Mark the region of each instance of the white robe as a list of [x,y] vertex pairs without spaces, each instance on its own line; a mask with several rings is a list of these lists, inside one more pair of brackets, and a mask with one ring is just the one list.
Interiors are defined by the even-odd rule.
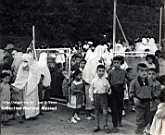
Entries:
[[21,63],[21,64],[18,70],[17,76],[15,81],[12,85],[18,89],[20,90],[24,90],[24,96],[23,94],[24,100],[24,104],[25,118],[27,119],[35,117],[39,114],[39,102],[38,89],[38,85],[40,81],[41,75],[41,74],[38,62],[32,60],[29,55],[25,54],[24,56],[23,54],[24,59],[28,60],[29,67],[29,71],[24,71],[23,69],[24,63]]
[[158,105],[158,109],[154,117],[150,130],[150,134],[155,135],[165,135],[165,103],[162,103]]
[[12,68],[13,68],[15,73],[17,73],[19,67],[22,61],[22,57],[23,53],[21,52],[17,52],[14,57],[13,63],[12,64]]
[[156,50],[158,50],[158,48],[155,42],[154,38],[150,38],[152,39],[149,39],[148,45],[152,54],[155,54]]
[[24,96],[24,100],[25,104],[24,103],[25,111],[25,118],[27,119],[35,117],[39,114],[39,101],[38,90],[38,86],[40,79],[41,75],[38,71],[39,68],[36,67],[38,67],[38,63],[33,63],[30,68],[28,79],[28,80],[25,90]]
[[90,48],[89,48],[87,52],[86,53],[85,60],[87,61],[93,58],[94,51],[93,53]]
[[40,54],[39,62],[38,62],[40,70],[42,75],[44,75],[44,78],[42,84],[43,82],[43,86],[47,87],[50,86],[51,81],[51,77],[49,69],[47,63],[47,53],[44,52]]
[[56,58],[56,63],[63,63],[61,64],[65,63],[65,58],[64,54],[58,54]]
[[117,43],[115,47],[115,53],[118,53],[115,55],[120,55],[125,57],[125,54],[124,53],[126,48],[122,46],[124,45]]
[[99,61],[103,55],[105,50],[104,46],[98,45],[95,49],[94,53],[93,54],[92,59],[89,59],[87,62],[83,71],[83,78],[86,82],[90,84],[94,78],[96,74],[96,69],[99,64],[103,64],[104,63],[99,63]]
[[110,52],[106,50],[104,54],[103,53],[103,57],[105,64],[105,66],[107,70],[110,68],[113,58],[113,52],[111,50]]

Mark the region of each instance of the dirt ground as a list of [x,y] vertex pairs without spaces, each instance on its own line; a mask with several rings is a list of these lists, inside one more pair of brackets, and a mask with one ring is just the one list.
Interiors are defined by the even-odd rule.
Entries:
[[[85,113],[82,112],[82,114],[80,116],[82,120],[77,124],[71,124],[69,120],[71,116],[71,111],[66,108],[67,107],[60,107],[62,106],[58,107],[57,111],[48,112],[44,112],[44,115],[40,115],[37,120],[27,120],[22,124],[21,124],[14,120],[12,121],[11,122],[12,125],[6,127],[2,127],[2,135],[70,135],[94,135],[94,134],[98,135],[102,135],[106,134],[102,131],[101,131],[97,133],[93,133],[92,131],[95,126],[95,120],[90,120],[92,121],[86,120],[86,116]],[[120,135],[125,134],[134,135],[134,131],[136,127],[135,122],[135,113],[131,112],[127,112],[127,114],[123,119],[123,125],[125,125],[121,128],[119,133],[114,135]],[[111,116],[109,114],[109,127],[112,128]]]

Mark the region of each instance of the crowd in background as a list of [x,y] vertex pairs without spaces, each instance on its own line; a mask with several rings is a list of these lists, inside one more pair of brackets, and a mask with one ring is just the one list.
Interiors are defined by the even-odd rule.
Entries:
[[[157,132],[165,133],[165,131],[160,123],[160,130],[154,130],[154,125],[158,118],[160,120],[164,119],[164,112],[160,111],[164,106],[165,95],[162,91],[164,83],[164,75],[160,76],[160,65],[161,51],[156,46],[154,39],[142,39],[142,41],[136,41],[136,46],[129,46],[126,44],[121,44],[120,41],[115,45],[115,50],[110,42],[102,42],[98,45],[90,41],[82,45],[80,42],[72,48],[71,61],[71,71],[66,73],[67,60],[68,54],[63,51],[59,51],[54,57],[49,57],[48,52],[41,52],[37,61],[34,57],[34,51],[29,47],[26,52],[27,53],[19,52],[14,48],[13,44],[8,44],[4,50],[4,54],[2,62],[0,66],[1,78],[0,88],[1,96],[2,122],[3,125],[8,125],[11,119],[16,119],[21,123],[28,119],[36,119],[38,115],[43,113],[42,106],[49,105],[45,103],[53,97],[65,99],[67,102],[67,107],[71,108],[72,111],[71,122],[75,124],[81,120],[80,111],[85,111],[87,120],[96,119],[96,127],[94,128],[94,132],[100,131],[100,114],[103,113],[105,123],[103,128],[107,133],[112,132],[119,132],[119,128],[123,125],[122,118],[125,114],[124,109],[125,111],[124,99],[127,99],[131,105],[133,111],[137,111],[136,120],[137,126],[136,133],[138,134],[143,132],[148,133],[150,132],[150,127],[153,135]],[[124,52],[136,51],[134,50],[148,53],[149,54],[140,56],[142,57],[146,56],[144,60],[137,63],[136,71],[136,75],[133,75],[134,69],[127,63]],[[108,123],[108,113],[111,112],[113,128],[110,130]],[[114,49],[117,54],[115,57],[113,53]],[[153,117],[155,122],[152,123]],[[158,107],[158,114],[157,111],[157,105]]]

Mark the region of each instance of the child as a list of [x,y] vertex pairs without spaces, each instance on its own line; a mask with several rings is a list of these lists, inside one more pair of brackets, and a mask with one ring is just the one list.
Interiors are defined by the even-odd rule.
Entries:
[[159,81],[158,82],[156,78],[157,74],[156,70],[155,68],[151,68],[150,70],[149,68],[148,74],[149,84],[151,88],[152,99],[150,103],[150,119],[149,123],[146,128],[144,132],[144,133],[149,134],[149,130],[153,120],[155,114],[157,110],[157,107],[159,103],[159,97],[161,90],[161,85]]
[[122,114],[123,106],[124,92],[126,84],[126,72],[122,69],[121,68],[122,60],[120,56],[117,56],[113,58],[112,66],[113,66],[112,70],[109,73],[108,77],[111,87],[112,91],[111,96],[111,103],[112,117],[113,127],[114,127],[111,131],[116,133],[120,130],[116,127],[121,126],[122,126]]
[[2,124],[4,125],[8,125],[9,120],[9,116],[8,112],[10,108],[10,84],[9,86],[10,78],[11,78],[9,73],[5,73],[7,72],[1,74],[2,83],[1,81],[0,85],[0,91],[1,99],[1,103],[2,117],[1,115],[2,119]]
[[[126,69],[127,77],[126,83],[127,83],[128,90],[128,94],[129,94],[129,90],[131,81],[136,78],[136,76],[133,71],[133,68],[130,67]],[[133,100],[130,99],[130,95],[129,97],[130,103],[131,104],[131,108],[132,110],[130,111],[135,112],[135,108]]]
[[100,131],[100,118],[99,120],[100,114],[100,109],[104,110],[103,111],[104,119],[105,124],[104,127],[105,132],[109,132],[108,129],[108,108],[107,95],[109,91],[110,93],[110,85],[108,81],[105,77],[105,66],[103,65],[98,65],[97,67],[97,71],[96,71],[97,73],[96,77],[93,79],[89,90],[89,96],[92,102],[93,100],[94,102],[94,103],[96,114],[97,125],[95,129],[94,128],[94,132],[96,132]]
[[142,134],[144,129],[147,125],[149,123],[150,109],[151,90],[151,86],[150,88],[148,81],[147,74],[148,69],[146,64],[142,63],[139,63],[137,66],[137,71],[138,75],[137,78],[132,81],[130,85],[130,98],[134,99],[135,106],[136,112],[136,122],[137,128],[135,132],[137,134]]
[[86,60],[84,59],[83,59],[80,61],[79,70],[83,72],[83,70],[86,64]]
[[161,57],[161,51],[159,50],[158,49],[155,53],[155,62],[154,62],[156,69],[156,73],[159,74],[160,70],[160,65],[159,60]]
[[78,115],[79,112],[82,106],[83,102],[83,92],[84,86],[82,78],[82,74],[80,70],[76,70],[73,75],[73,80],[71,84],[70,93],[70,97],[69,101],[68,106],[73,109],[72,115],[71,122],[75,124],[79,121],[81,120],[79,116]]
[[158,107],[158,109],[154,117],[150,130],[150,134],[153,135],[165,135],[165,89],[163,89],[160,94],[159,98],[161,102]]
[[152,124],[152,121],[157,110],[157,107],[159,103],[159,97],[161,90],[161,85],[159,81],[157,81],[156,76],[157,78],[157,74],[156,69],[150,68],[152,69],[149,69],[148,73],[148,77],[150,80],[150,85],[152,89],[151,93],[152,91],[152,99],[150,111],[151,111],[151,119],[150,124]]
[[146,59],[145,64],[146,64],[148,68],[156,68],[155,63],[154,65],[155,60],[155,56],[150,54],[149,53],[146,57]]
[[81,56],[77,54],[73,56],[75,60],[75,62],[72,66],[71,69],[73,72],[79,69],[79,65],[81,60]]

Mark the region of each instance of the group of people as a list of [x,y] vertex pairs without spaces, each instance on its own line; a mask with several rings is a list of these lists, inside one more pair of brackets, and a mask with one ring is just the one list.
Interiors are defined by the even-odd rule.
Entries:
[[[125,60],[124,56],[116,55],[118,56],[113,56],[112,46],[109,44],[103,44],[94,46],[92,42],[88,42],[88,45],[84,46],[84,50],[79,49],[75,50],[71,57],[71,71],[68,75],[64,70],[67,63],[65,63],[66,56],[65,54],[61,62],[59,58],[57,63],[55,64],[56,60],[52,59],[48,59],[48,54],[45,52],[41,52],[39,60],[35,60],[32,49],[28,49],[26,53],[22,55],[20,61],[14,60],[13,62],[13,48],[6,49],[7,52],[3,59],[3,63],[1,67],[1,81],[0,85],[2,116],[2,122],[5,126],[9,119],[8,115],[9,113],[9,109],[4,109],[6,106],[16,108],[13,113],[16,118],[21,122],[25,119],[32,119],[37,117],[41,111],[41,101],[45,100],[49,100],[50,96],[55,96],[66,99],[67,103],[67,107],[71,108],[72,110],[71,122],[75,124],[81,120],[80,115],[80,111],[85,110],[87,120],[96,119],[96,126],[93,131],[97,132],[101,130],[100,119],[100,115],[103,114],[104,125],[103,128],[106,133],[114,132],[115,133],[119,132],[119,128],[124,125],[122,122],[122,114],[124,107],[124,100],[125,92],[127,91],[131,106],[134,106],[136,111],[136,120],[137,128],[135,132],[139,134],[145,133],[155,135],[165,134],[164,124],[163,120],[165,117],[164,109],[165,103],[165,90],[159,80],[159,74],[160,70],[159,59],[161,55],[161,50],[156,50],[155,55],[151,54],[148,54],[145,60],[137,63],[136,72],[136,76],[132,78],[132,72],[135,72],[133,68]],[[110,130],[108,118],[110,109],[111,112],[113,128]],[[12,63],[16,61],[17,65]],[[46,94],[48,90],[50,93]]]
[[12,44],[8,44],[4,51],[4,54],[3,61],[1,64],[1,69],[0,80],[1,78],[0,87],[1,102],[2,120],[2,124],[5,125],[9,125],[10,119],[16,119],[21,123],[26,119],[34,119],[38,116],[40,112],[40,107],[43,105],[39,102],[41,97],[42,100],[43,91],[50,86],[51,78],[49,70],[47,66],[47,53],[44,53],[44,52],[40,54],[39,60],[35,60],[33,56],[33,51],[29,49],[19,57],[18,56],[19,60],[18,59],[14,59],[13,52],[15,52],[14,47]]
[[[159,75],[160,71],[159,59],[161,56],[161,50],[156,50],[153,56],[153,52],[146,55],[145,59],[137,63],[136,71],[136,76],[132,77],[132,73],[134,69],[127,64],[123,56],[117,56],[113,57],[111,50],[104,45],[99,45],[95,47],[93,46],[87,51],[85,57],[82,57],[78,52],[73,58],[72,74],[70,82],[68,84],[69,93],[67,98],[68,100],[68,107],[72,108],[73,112],[71,120],[72,123],[77,123],[80,119],[79,112],[84,104],[87,113],[87,117],[89,120],[93,117],[92,110],[96,111],[95,112],[96,126],[94,132],[100,131],[100,112],[103,113],[104,119],[104,126],[103,128],[107,133],[112,132],[119,132],[119,127],[123,126],[122,119],[122,114],[124,107],[124,101],[125,91],[128,91],[128,95],[130,103],[135,107],[136,115],[136,120],[137,128],[135,132],[137,134],[164,134],[164,129],[159,120],[159,131],[158,131],[155,123],[157,122],[157,108],[161,109],[162,117],[162,121],[164,118],[164,114],[162,110],[163,106],[164,99],[161,99],[165,97],[164,92],[164,88],[161,84],[163,81],[159,79]],[[111,110],[113,128],[110,131],[108,124],[108,115],[109,107]],[[161,102],[161,108],[159,108],[159,103]],[[66,82],[64,80],[64,85]]]

